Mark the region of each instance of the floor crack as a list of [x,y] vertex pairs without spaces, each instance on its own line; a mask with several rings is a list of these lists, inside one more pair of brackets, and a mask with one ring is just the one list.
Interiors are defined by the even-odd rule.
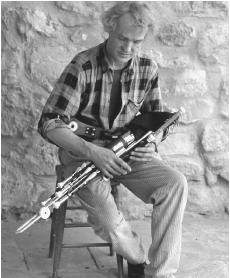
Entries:
[[95,258],[89,247],[87,247],[87,249],[89,253],[97,268],[98,269],[100,269],[100,267]]
[[27,270],[30,271],[30,269],[26,256],[24,252],[22,252],[23,256],[23,260],[25,264]]

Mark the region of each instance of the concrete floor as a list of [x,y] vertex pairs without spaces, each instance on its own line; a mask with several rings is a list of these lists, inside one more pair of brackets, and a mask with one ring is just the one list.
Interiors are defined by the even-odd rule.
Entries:
[[[183,244],[181,262],[177,278],[228,278],[228,218],[225,216],[203,216],[195,214],[187,213],[185,215],[183,230]],[[24,233],[15,235],[15,230],[24,222],[17,222],[12,219],[7,221],[2,221],[2,259],[1,263],[2,271],[2,278],[50,278],[52,273],[52,259],[48,259],[50,221],[37,223]],[[117,278],[116,256],[110,257],[108,248],[98,248],[63,249],[59,274],[60,278]],[[100,241],[93,233],[90,228],[66,229],[64,243],[79,242],[91,242]],[[132,227],[142,235],[146,250],[150,242],[150,219],[143,221],[131,221]],[[126,261],[124,266],[126,274]]]

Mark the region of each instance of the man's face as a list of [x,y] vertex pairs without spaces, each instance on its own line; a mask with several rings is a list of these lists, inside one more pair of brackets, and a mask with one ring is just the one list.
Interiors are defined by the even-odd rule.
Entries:
[[107,49],[109,58],[113,63],[118,64],[124,64],[128,62],[139,50],[146,36],[148,29],[138,26],[134,25],[134,20],[130,14],[125,14],[119,18],[115,30],[109,34],[107,45]]

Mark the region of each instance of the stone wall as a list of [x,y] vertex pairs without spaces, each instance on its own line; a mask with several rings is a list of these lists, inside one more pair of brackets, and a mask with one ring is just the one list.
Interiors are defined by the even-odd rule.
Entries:
[[[163,2],[150,2],[155,20],[155,27],[144,45],[144,49],[159,65],[162,94],[167,105],[171,107],[183,107],[187,110],[180,124],[174,128],[171,135],[159,148],[165,161],[185,174],[189,183],[189,197],[187,210],[204,214],[209,213],[223,213],[228,212],[228,66],[228,2]],[[43,140],[36,130],[41,110],[56,80],[66,65],[76,53],[102,42],[106,37],[99,19],[100,13],[115,2],[20,2],[2,2],[2,200],[3,218],[11,212],[20,217],[35,211],[39,206],[39,202],[47,197],[54,189],[55,179],[54,168],[57,161],[57,148]],[[144,204],[121,186],[121,205],[124,212],[129,218],[140,218],[151,215],[151,207]]]

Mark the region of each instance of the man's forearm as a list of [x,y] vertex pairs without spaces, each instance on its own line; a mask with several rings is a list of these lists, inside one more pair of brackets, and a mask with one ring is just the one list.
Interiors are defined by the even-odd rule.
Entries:
[[87,160],[89,160],[93,162],[97,168],[101,170],[104,175],[109,178],[113,178],[114,175],[122,175],[126,174],[132,170],[129,165],[115,154],[112,150],[95,145],[92,143],[88,142],[76,135],[70,130],[66,128],[56,128],[47,132],[46,137],[57,145],[74,154],[83,157]]
[[84,157],[89,160],[91,156],[93,151],[96,146],[93,144],[89,142],[74,134],[70,129],[64,128],[57,128],[51,130],[47,132],[47,138],[51,140],[53,142],[58,146],[78,156]]

